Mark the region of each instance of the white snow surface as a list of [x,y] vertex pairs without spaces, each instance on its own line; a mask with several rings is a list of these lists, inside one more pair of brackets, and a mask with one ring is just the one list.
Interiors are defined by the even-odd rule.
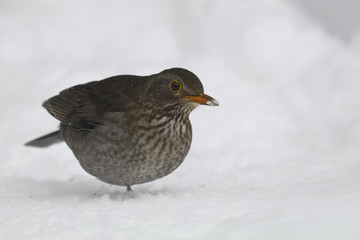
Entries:
[[[0,239],[271,239],[360,239],[360,55],[356,44],[347,44],[329,34],[295,4],[280,0],[222,1],[165,1],[87,1],[5,0],[0,2],[0,99],[1,120],[0,129]],[[148,75],[172,67],[184,67],[196,73],[202,81],[206,93],[218,100],[220,107],[201,106],[192,113],[193,141],[190,152],[182,165],[170,175],[150,183],[133,186],[133,192],[127,193],[124,188],[103,183],[83,171],[68,147],[63,143],[44,149],[31,148],[22,145],[27,141],[56,129],[58,124],[41,106],[42,101],[71,86],[120,74]]]

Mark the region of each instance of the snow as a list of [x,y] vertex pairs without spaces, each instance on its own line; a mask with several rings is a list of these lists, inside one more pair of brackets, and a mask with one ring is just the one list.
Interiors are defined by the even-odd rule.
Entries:
[[[359,31],[348,44],[330,34],[314,20],[310,19],[301,7],[291,2],[275,0],[231,1],[106,1],[17,1],[5,0],[0,3],[0,82],[1,137],[0,192],[0,235],[5,239],[310,239],[360,239],[360,203],[360,117],[359,104],[360,76]],[[194,135],[191,150],[184,163],[171,175],[150,183],[133,186],[133,193],[127,193],[125,188],[107,185],[90,176],[83,171],[69,149],[63,143],[46,149],[23,147],[24,142],[56,129],[58,123],[41,106],[42,101],[73,85],[120,74],[148,75],[175,66],[190,69],[201,78],[206,93],[218,100],[219,107],[201,106],[191,114]]]

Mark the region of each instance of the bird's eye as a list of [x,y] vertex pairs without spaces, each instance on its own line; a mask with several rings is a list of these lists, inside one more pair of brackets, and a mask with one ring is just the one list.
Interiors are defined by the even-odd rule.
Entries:
[[170,87],[173,92],[179,92],[181,89],[181,85],[179,81],[175,80],[170,83]]

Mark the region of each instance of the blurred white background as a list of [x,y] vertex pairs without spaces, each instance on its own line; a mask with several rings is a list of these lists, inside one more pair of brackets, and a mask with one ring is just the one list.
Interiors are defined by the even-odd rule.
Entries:
[[[359,239],[360,202],[360,107],[360,32],[359,19],[360,3],[354,0],[338,1],[304,0],[198,1],[102,1],[92,0],[88,1],[2,0],[0,4],[0,75],[1,145],[0,160],[0,235],[10,239],[220,239]],[[221,106],[217,108],[199,108],[191,114],[194,134],[192,148],[184,163],[173,174],[154,182],[133,187],[134,193],[126,193],[123,188],[102,183],[85,173],[64,143],[45,149],[26,148],[22,145],[27,141],[54,130],[58,124],[40,105],[44,100],[71,86],[120,74],[149,75],[174,66],[188,68],[202,80],[206,93],[216,98]]]
[[358,33],[360,29],[359,13],[360,7],[360,2],[356,0],[348,0],[344,1],[332,0],[291,0],[296,4],[302,7],[305,13],[312,17],[315,22],[326,29],[331,36],[337,37],[347,42],[351,41]]

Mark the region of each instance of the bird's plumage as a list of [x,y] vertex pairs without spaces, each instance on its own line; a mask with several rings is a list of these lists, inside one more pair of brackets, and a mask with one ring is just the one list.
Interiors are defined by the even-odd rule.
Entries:
[[179,68],[172,68],[155,75],[143,76],[121,75],[72,87],[45,101],[43,105],[50,114],[60,121],[60,130],[30,142],[26,145],[35,146],[47,146],[59,141],[64,140],[73,152],[83,168],[90,174],[107,183],[125,186],[151,181],[169,174],[181,164],[188,152],[191,144],[192,132],[189,114],[198,104],[217,105],[216,101],[203,93],[203,87],[199,79],[190,71]]

